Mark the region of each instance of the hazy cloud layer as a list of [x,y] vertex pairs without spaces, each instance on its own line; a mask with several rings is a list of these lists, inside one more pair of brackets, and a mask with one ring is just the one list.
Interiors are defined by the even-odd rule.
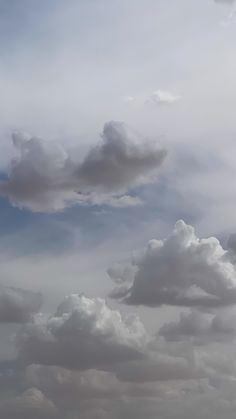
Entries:
[[13,397],[1,403],[0,404],[0,413],[2,418],[7,419],[33,419],[31,418],[40,419],[58,419],[59,415],[56,408],[53,403],[44,396],[38,389],[33,388],[26,391],[26,392],[21,395],[17,397]]
[[71,408],[78,409],[83,402],[91,402],[95,400],[99,401],[104,399],[113,400],[124,397],[136,399],[144,395],[147,397],[164,396],[164,387],[154,383],[130,382],[121,382],[112,372],[108,372],[95,370],[90,370],[82,372],[69,370],[58,367],[45,366],[39,365],[32,365],[27,368],[26,374],[29,385],[39,388],[58,406],[69,409]]
[[50,212],[58,211],[77,203],[98,205],[105,204],[115,206],[129,206],[139,203],[138,198],[130,197],[124,193],[132,186],[151,181],[150,174],[160,167],[166,155],[166,151],[158,147],[156,143],[138,139],[127,128],[123,123],[115,122],[108,122],[104,127],[101,141],[96,147],[92,147],[82,162],[75,162],[63,147],[55,143],[45,141],[36,137],[30,138],[18,133],[13,134],[13,143],[19,155],[12,162],[7,180],[2,181],[0,185],[0,193],[9,198],[14,205],[27,208],[33,211]]
[[206,374],[203,369],[197,367],[192,360],[190,360],[179,354],[168,354],[168,347],[165,348],[167,353],[158,353],[158,346],[157,351],[149,354],[149,357],[141,361],[135,361],[125,364],[121,364],[117,367],[116,372],[117,377],[122,381],[143,383],[154,382],[159,382],[177,380],[192,380],[206,377]]
[[[121,295],[126,295],[123,301],[129,304],[153,306],[158,306],[163,304],[181,306],[191,306],[214,307],[231,305],[236,303],[236,271],[233,258],[231,253],[223,249],[218,240],[213,237],[205,239],[201,239],[197,238],[193,227],[184,223],[183,221],[178,221],[172,233],[164,240],[151,240],[146,249],[140,256],[134,257],[132,263],[136,269],[134,276],[132,285],[126,288],[122,287],[121,291]],[[119,287],[111,295],[120,297]]]
[[217,3],[219,3],[232,4],[236,1],[234,0],[213,0]]
[[26,290],[22,290],[22,289],[2,287],[0,290],[0,323],[24,323],[30,320],[31,316],[39,311],[42,303],[42,297],[40,293],[36,293]]

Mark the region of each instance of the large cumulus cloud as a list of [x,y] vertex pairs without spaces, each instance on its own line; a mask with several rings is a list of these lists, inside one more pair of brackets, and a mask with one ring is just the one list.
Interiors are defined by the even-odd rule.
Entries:
[[65,299],[63,303],[59,306],[55,315],[46,321],[40,317],[36,317],[34,322],[26,326],[25,331],[21,335],[19,343],[21,347],[21,353],[27,364],[35,363],[49,365],[56,365],[68,368],[83,370],[91,368],[106,369],[114,368],[116,363],[142,358],[145,344],[148,337],[142,324],[137,317],[130,316],[123,320],[119,312],[110,309],[103,300],[97,299],[90,299],[83,296],[71,295]]
[[[184,223],[183,221],[178,221],[172,233],[164,240],[151,240],[147,247],[141,255],[133,259],[132,263],[135,268],[131,285],[126,286],[123,272],[121,279],[125,284],[117,288],[112,293],[113,297],[123,297],[123,301],[129,304],[153,306],[159,306],[163,304],[181,306],[216,307],[231,305],[236,303],[236,271],[234,263],[235,257],[232,256],[233,249],[228,251],[224,250],[218,240],[213,237],[205,239],[199,239],[196,235],[193,227]],[[118,274],[116,271],[116,283]],[[130,281],[130,274],[127,279]]]
[[[60,304],[54,316],[47,319],[43,316],[37,316],[21,329],[18,345],[21,354],[27,365],[24,387],[30,387],[26,393],[12,397],[0,406],[0,410],[10,419],[27,418],[35,412],[35,417],[40,419],[57,417],[59,411],[62,417],[71,418],[127,418],[141,412],[151,418],[161,416],[163,412],[168,412],[168,405],[177,403],[181,400],[182,410],[187,417],[188,403],[196,397],[199,401],[212,400],[213,405],[221,393],[218,389],[222,380],[227,381],[228,392],[225,397],[236,387],[230,382],[236,378],[236,370],[234,360],[235,350],[227,348],[221,352],[222,344],[196,347],[193,340],[190,345],[182,341],[175,342],[167,341],[158,336],[148,334],[144,327],[136,317],[130,316],[123,318],[118,311],[111,310],[103,300],[87,298],[83,296],[71,295]],[[217,391],[213,388],[211,382],[217,387]],[[174,410],[167,417],[172,418]],[[218,323],[217,328],[225,328]],[[195,333],[197,327],[190,333]],[[226,414],[231,410],[225,409]]]
[[150,173],[160,167],[166,155],[166,151],[154,143],[136,138],[123,123],[113,121],[105,124],[101,141],[97,146],[92,148],[81,162],[75,161],[64,148],[54,143],[45,141],[36,137],[31,138],[18,133],[13,134],[13,142],[18,154],[17,158],[12,161],[7,179],[1,181],[0,188],[1,195],[8,197],[12,203],[20,207],[28,208],[33,211],[57,211],[76,203],[105,204],[117,206],[133,205],[137,203],[136,199],[124,194],[130,187],[143,182],[150,181]]

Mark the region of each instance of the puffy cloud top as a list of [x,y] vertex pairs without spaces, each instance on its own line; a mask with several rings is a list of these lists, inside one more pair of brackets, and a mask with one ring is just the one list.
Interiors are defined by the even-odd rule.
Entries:
[[123,301],[129,304],[140,304],[150,306],[158,306],[163,304],[181,306],[200,306],[209,307],[226,306],[236,303],[236,271],[233,259],[231,253],[223,249],[218,240],[213,237],[205,239],[199,239],[195,234],[194,227],[187,225],[182,221],[178,221],[172,233],[164,240],[151,240],[142,255],[131,261],[136,268],[132,285],[126,288],[123,285],[120,294],[118,288],[112,295],[124,296]]
[[139,145],[135,140],[134,135],[126,128],[124,124],[117,122],[114,122],[105,124],[102,137],[103,143],[92,149],[87,156],[79,168],[78,175],[83,182],[90,187],[97,187],[104,190],[118,190],[133,184],[141,177],[161,164],[166,154],[164,150],[157,149],[155,144],[145,142]]
[[58,307],[56,314],[47,321],[44,320],[40,317],[36,318],[34,323],[26,326],[24,334],[20,339],[21,351],[22,355],[27,363],[35,363],[49,365],[56,365],[69,368],[83,370],[91,368],[105,369],[109,368],[113,368],[116,363],[133,359],[138,359],[142,358],[142,350],[148,338],[142,324],[137,317],[131,316],[123,320],[119,312],[110,309],[103,300],[97,299],[89,299],[83,296],[71,295],[65,299],[63,303]]
[[123,123],[113,121],[105,124],[101,143],[91,149],[82,162],[74,162],[68,153],[60,145],[37,138],[30,138],[18,133],[13,134],[13,143],[18,152],[18,157],[12,161],[7,181],[0,182],[0,193],[10,199],[16,206],[28,208],[33,211],[46,211],[51,212],[61,210],[68,206],[76,203],[105,204],[117,206],[131,205],[136,202],[130,197],[122,196],[131,186],[150,180],[150,174],[161,165],[166,155],[166,151],[158,147],[156,143],[152,143],[145,141],[139,142]]

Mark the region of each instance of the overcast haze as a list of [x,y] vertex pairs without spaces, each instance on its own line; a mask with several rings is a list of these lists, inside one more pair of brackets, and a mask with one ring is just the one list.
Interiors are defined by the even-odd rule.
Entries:
[[234,419],[236,412],[236,200],[235,119],[236,97],[236,2],[232,0],[36,0],[0,0],[0,338],[0,417],[4,419],[187,419]]

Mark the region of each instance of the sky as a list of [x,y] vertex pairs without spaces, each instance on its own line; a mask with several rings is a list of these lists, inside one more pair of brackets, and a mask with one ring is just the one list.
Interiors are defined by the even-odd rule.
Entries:
[[0,335],[0,416],[4,419],[141,419],[234,419],[236,411],[236,218],[235,155],[236,59],[235,50],[236,28],[236,2],[231,0],[26,0],[0,0]]

